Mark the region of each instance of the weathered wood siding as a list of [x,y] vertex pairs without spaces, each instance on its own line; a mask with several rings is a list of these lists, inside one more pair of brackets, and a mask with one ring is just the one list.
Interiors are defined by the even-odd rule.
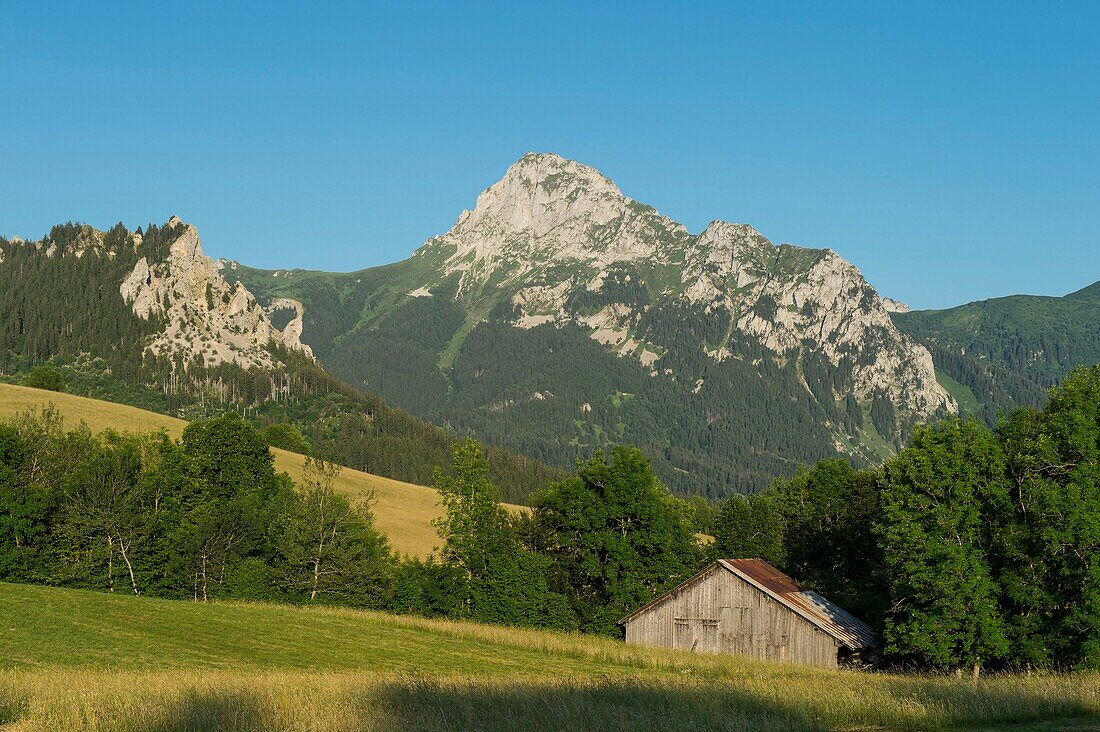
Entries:
[[833,638],[765,593],[723,568],[716,566],[692,583],[681,588],[626,623],[626,642],[638,645],[731,654],[831,668],[837,668],[838,645]]

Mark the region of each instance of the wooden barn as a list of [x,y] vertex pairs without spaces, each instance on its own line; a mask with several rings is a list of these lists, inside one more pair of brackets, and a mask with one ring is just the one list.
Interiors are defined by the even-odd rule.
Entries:
[[834,668],[857,659],[876,646],[879,637],[872,628],[813,591],[803,589],[789,577],[761,559],[720,560],[620,621],[625,626],[626,642],[631,644],[706,652],[738,654],[758,658]]

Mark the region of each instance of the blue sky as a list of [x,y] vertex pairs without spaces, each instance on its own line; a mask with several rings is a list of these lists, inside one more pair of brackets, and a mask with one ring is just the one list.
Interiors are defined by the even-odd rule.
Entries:
[[0,233],[35,238],[69,218],[105,228],[120,219],[132,227],[178,214],[199,227],[207,253],[261,266],[354,269],[403,259],[432,234],[442,233],[525,150],[553,151],[599,168],[628,194],[699,231],[713,218],[751,223],[774,241],[833,248],[855,263],[882,293],[925,308],[1014,293],[1065,294],[1100,278],[1100,3],[762,3],[680,4],[551,3],[346,5],[189,3],[166,12],[147,4],[6,2],[0,12]]

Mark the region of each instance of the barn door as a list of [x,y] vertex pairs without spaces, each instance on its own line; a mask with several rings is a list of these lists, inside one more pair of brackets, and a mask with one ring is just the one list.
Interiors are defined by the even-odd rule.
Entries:
[[691,650],[694,639],[690,620],[687,618],[678,617],[674,619],[673,638],[673,648],[685,650]]
[[718,632],[719,638],[719,650],[726,652],[739,652],[738,639],[740,632],[740,608],[720,607]]
[[720,650],[718,637],[719,635],[719,620],[714,618],[699,618],[696,622],[696,645],[695,650],[703,652],[716,652]]
[[749,654],[753,653],[754,617],[752,609],[743,607],[725,607],[720,608],[717,632],[719,637],[719,649],[726,652]]

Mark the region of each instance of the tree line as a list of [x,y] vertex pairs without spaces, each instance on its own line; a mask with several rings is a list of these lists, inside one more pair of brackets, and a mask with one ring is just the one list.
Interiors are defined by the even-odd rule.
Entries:
[[[761,557],[883,631],[886,660],[937,669],[1097,668],[1100,664],[1100,366],[1078,369],[1051,393],[1045,409],[1016,409],[995,427],[953,417],[916,430],[910,445],[878,469],[858,469],[843,460],[824,460],[754,495],[736,495],[717,506],[677,498],[657,479],[645,454],[622,446],[580,462],[574,472],[534,493],[529,511],[509,512],[500,505],[484,450],[472,439],[453,445],[450,465],[433,477],[446,512],[436,523],[441,545],[426,559],[397,556],[374,527],[369,500],[351,501],[332,490],[337,466],[309,458],[299,487],[275,472],[264,434],[234,413],[190,425],[178,442],[164,435],[92,435],[85,426],[65,432],[53,410],[26,414],[0,428],[0,578],[202,601],[230,598],[337,604],[430,616],[620,635],[619,619],[719,557]],[[714,536],[709,545],[696,538],[700,528]]]
[[235,413],[187,426],[181,440],[172,440],[163,432],[140,435],[109,432],[94,436],[85,425],[67,431],[54,408],[28,412],[0,426],[0,579],[130,593],[138,595],[207,601],[215,598],[335,602],[364,607],[383,607],[383,596],[377,591],[388,571],[389,548],[384,537],[374,530],[368,502],[345,499],[332,489],[335,467],[307,457],[298,490],[286,474],[276,474],[268,446],[258,431]]
[[27,412],[0,426],[0,579],[204,602],[231,599],[338,605],[529,626],[615,632],[617,619],[631,607],[694,571],[700,560],[688,509],[654,478],[647,459],[634,449],[618,448],[608,461],[601,455],[586,463],[576,475],[547,487],[535,512],[513,515],[500,505],[484,450],[473,440],[455,444],[450,468],[435,475],[447,515],[437,523],[441,546],[428,560],[398,556],[374,527],[370,495],[351,500],[333,490],[339,466],[307,456],[300,485],[275,470],[266,435],[235,412],[190,424],[178,441],[163,432],[147,434],[93,433],[84,425],[66,431],[55,408]]
[[877,470],[858,470],[841,460],[824,460],[754,496],[733,496],[721,506],[713,523],[712,556],[760,556],[882,630],[889,659],[938,669],[1029,668],[1100,668],[1100,366],[1076,369],[1051,395],[1044,409],[1020,408],[1002,416],[994,430],[974,419],[951,418],[917,429],[909,445]]

